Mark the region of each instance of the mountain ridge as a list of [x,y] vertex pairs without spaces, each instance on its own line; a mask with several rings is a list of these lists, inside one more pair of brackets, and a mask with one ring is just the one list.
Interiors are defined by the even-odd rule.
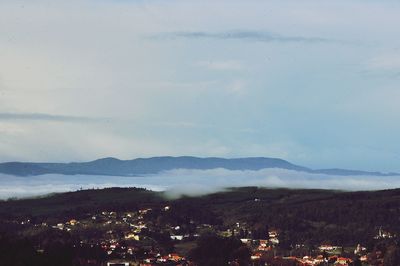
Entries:
[[92,161],[84,162],[56,163],[13,162],[0,163],[0,173],[18,176],[34,176],[48,174],[79,175],[77,174],[88,175],[125,176],[139,176],[155,174],[174,169],[182,169],[205,170],[221,168],[229,170],[258,170],[270,168],[274,168],[290,170],[313,174],[319,174],[349,176],[369,175],[380,176],[400,176],[400,173],[389,173],[332,168],[328,169],[313,169],[294,164],[288,161],[279,158],[261,157],[228,158],[210,157],[178,156],[179,157],[167,156],[157,156],[159,157],[138,158],[127,160],[122,160],[112,157],[100,158]]

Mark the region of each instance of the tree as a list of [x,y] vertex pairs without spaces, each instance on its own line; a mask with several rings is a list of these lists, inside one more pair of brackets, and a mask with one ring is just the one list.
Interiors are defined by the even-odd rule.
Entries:
[[232,261],[236,261],[240,263],[240,265],[247,265],[250,260],[250,250],[240,240],[233,238],[224,238],[213,234],[209,234],[201,237],[197,242],[197,247],[193,249],[189,252],[189,259],[193,260],[197,265],[226,265]]
[[384,265],[387,266],[395,266],[400,265],[400,248],[396,246],[392,246],[387,249],[387,250],[384,257]]

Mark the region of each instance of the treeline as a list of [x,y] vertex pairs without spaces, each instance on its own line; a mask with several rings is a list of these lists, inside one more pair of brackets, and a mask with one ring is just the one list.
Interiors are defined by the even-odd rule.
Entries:
[[198,198],[180,199],[178,203],[186,206],[190,205],[194,208],[207,209],[227,225],[233,225],[237,222],[242,222],[255,231],[266,226],[277,229],[283,233],[283,240],[288,247],[307,242],[313,245],[324,243],[336,245],[353,246],[360,243],[366,246],[374,245],[373,238],[377,235],[380,228],[393,234],[400,235],[400,190],[393,190],[370,192],[344,192],[321,190],[294,190],[282,189],[278,190],[253,188],[242,188],[228,192],[214,194]]
[[[344,246],[355,246],[359,243],[372,250],[378,242],[374,238],[380,228],[393,234],[400,235],[400,189],[370,192],[347,192],[319,190],[264,189],[253,187],[246,187],[212,194],[200,197],[183,197],[179,199],[171,200],[163,197],[163,193],[134,188],[114,188],[99,190],[85,190],[35,199],[4,201],[0,203],[0,214],[3,219],[31,219],[31,222],[68,220],[73,218],[78,219],[92,213],[106,210],[111,211],[135,211],[141,208],[152,207],[154,211],[149,213],[151,220],[161,224],[180,225],[183,233],[189,233],[194,231],[192,220],[199,224],[209,224],[217,228],[233,228],[237,222],[244,224],[247,230],[251,231],[254,238],[266,238],[266,228],[278,229],[281,234],[280,239],[282,248],[291,249],[298,244],[306,243],[310,247],[314,247],[322,243]],[[6,229],[2,232],[9,232],[18,231],[17,225],[7,224],[11,227]],[[162,213],[162,208],[167,205],[171,206],[170,211]]]

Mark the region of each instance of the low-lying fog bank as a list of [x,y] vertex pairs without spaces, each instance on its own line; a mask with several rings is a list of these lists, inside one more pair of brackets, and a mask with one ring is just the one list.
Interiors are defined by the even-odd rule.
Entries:
[[177,169],[155,175],[135,177],[107,176],[81,175],[63,175],[51,174],[38,176],[20,177],[0,174],[0,199],[6,199],[12,197],[27,197],[57,192],[75,191],[81,189],[113,187],[142,187],[157,191],[162,191],[167,190],[172,197],[179,196],[183,194],[194,195],[200,195],[218,191],[228,187],[253,186],[269,187],[333,189],[344,190],[370,190],[391,189],[400,187],[400,178],[395,176],[388,177],[376,176],[336,176],[320,174],[311,174],[289,170],[277,169],[266,169],[255,171],[235,171],[223,169],[203,170],[197,170]]

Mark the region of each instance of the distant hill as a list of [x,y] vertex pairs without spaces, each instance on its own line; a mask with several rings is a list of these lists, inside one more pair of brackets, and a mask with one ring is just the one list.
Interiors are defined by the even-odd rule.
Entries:
[[4,163],[0,163],[0,173],[18,176],[33,176],[47,174],[55,174],[74,175],[78,174],[93,175],[128,176],[138,176],[156,174],[165,171],[176,169],[193,169],[204,170],[220,168],[231,170],[259,170],[269,168],[276,168],[311,173],[315,173],[331,175],[363,175],[386,176],[393,176],[400,175],[399,173],[386,173],[339,169],[327,169],[315,170],[305,167],[293,164],[282,159],[261,157],[237,158],[230,159],[213,157],[203,158],[187,156],[175,157],[165,156],[163,157],[139,158],[131,160],[121,160],[114,158],[104,158],[89,162],[55,163],[8,162]]

